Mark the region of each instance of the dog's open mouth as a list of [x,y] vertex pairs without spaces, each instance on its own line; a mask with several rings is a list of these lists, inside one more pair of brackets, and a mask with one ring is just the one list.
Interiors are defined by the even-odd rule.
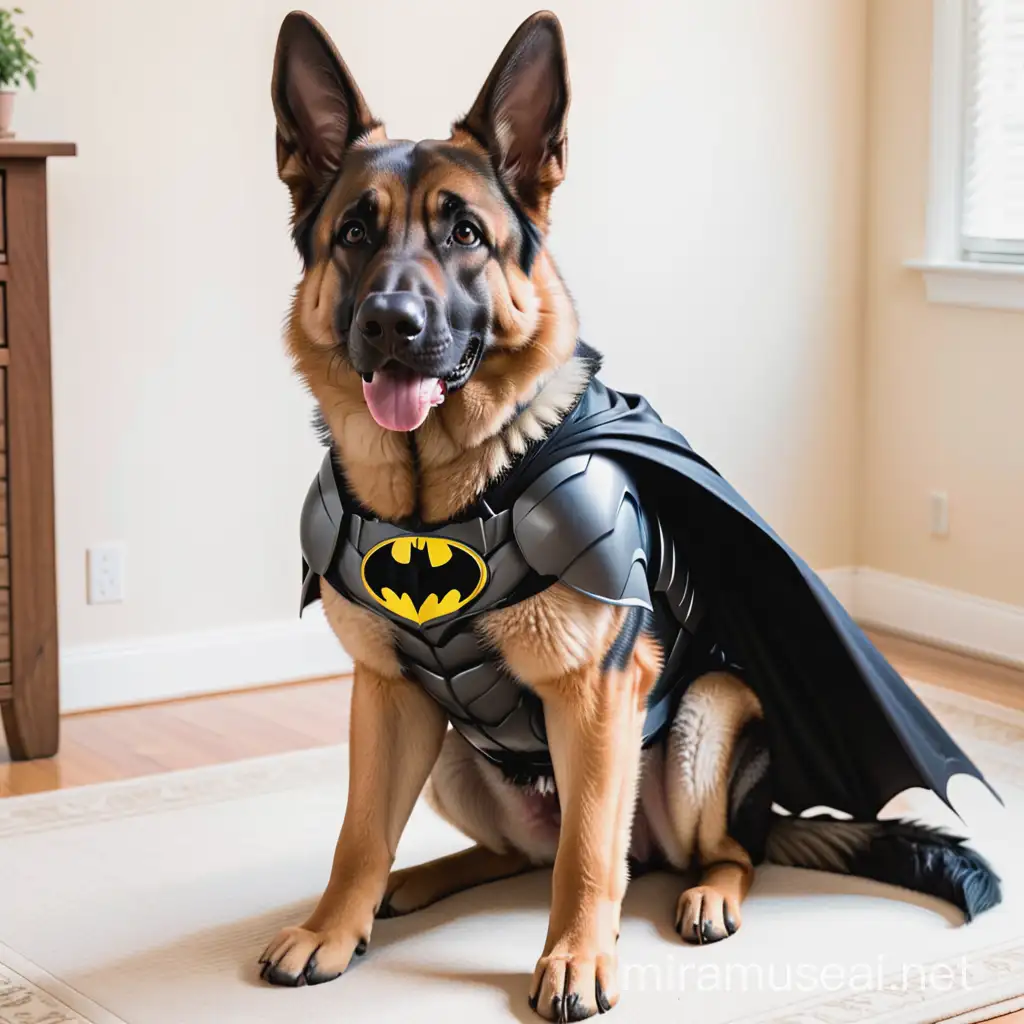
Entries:
[[453,392],[464,386],[475,371],[483,354],[483,343],[479,337],[472,337],[460,361],[451,373],[444,378],[445,389],[446,393]]
[[482,340],[473,337],[456,367],[444,378],[425,376],[392,361],[373,373],[363,375],[363,391],[367,406],[374,420],[382,427],[389,430],[406,432],[414,430],[421,426],[432,408],[443,403],[447,394],[464,386],[478,365],[483,351]]

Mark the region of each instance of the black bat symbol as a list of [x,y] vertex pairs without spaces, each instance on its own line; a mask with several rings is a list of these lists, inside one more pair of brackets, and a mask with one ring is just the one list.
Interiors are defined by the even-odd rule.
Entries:
[[487,568],[481,557],[466,545],[440,538],[424,537],[398,537],[377,545],[368,552],[363,561],[362,574],[367,591],[380,604],[402,617],[420,623],[449,614],[465,606],[480,593],[487,579]]

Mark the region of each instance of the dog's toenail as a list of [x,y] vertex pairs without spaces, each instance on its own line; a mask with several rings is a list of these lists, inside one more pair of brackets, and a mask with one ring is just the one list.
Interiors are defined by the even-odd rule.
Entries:
[[574,1022],[584,1020],[590,1015],[586,1006],[582,1002],[579,993],[572,993],[565,1001],[563,1009],[564,1013],[563,1019],[568,1022]]

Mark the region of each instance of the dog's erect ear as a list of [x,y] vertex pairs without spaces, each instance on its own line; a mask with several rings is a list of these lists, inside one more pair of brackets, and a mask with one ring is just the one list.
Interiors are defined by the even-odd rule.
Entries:
[[315,20],[303,12],[291,12],[284,20],[278,37],[272,85],[272,96],[277,122],[277,156],[279,176],[291,190],[296,214],[303,210],[309,201],[338,170],[346,150],[357,138],[377,125],[357,85],[327,34]]
[[559,22],[554,13],[543,11],[535,14],[524,22],[509,41],[491,72],[469,113],[456,127],[467,130],[489,149],[501,177],[530,211],[546,217],[549,194],[564,178],[567,155],[566,124],[570,95],[564,39]]

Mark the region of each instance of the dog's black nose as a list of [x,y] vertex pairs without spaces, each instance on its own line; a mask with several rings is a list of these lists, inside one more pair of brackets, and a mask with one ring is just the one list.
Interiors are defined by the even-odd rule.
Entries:
[[364,337],[377,348],[390,353],[397,347],[414,343],[423,336],[427,322],[427,310],[425,302],[417,293],[409,291],[373,292],[361,302],[355,321],[357,328]]

